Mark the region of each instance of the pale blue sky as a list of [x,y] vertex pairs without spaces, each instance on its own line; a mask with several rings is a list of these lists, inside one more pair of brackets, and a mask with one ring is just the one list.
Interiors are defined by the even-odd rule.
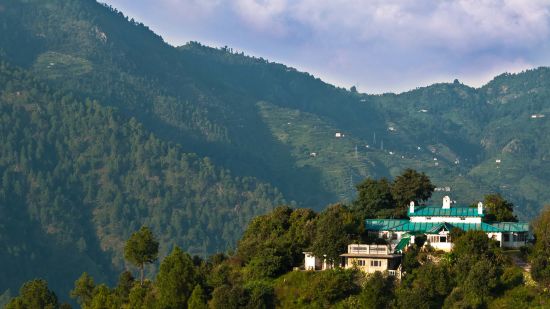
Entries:
[[504,72],[517,72],[534,67],[550,65],[550,0],[334,0],[330,1],[318,0],[103,0],[127,15],[147,25],[171,44],[177,46],[192,40],[215,47],[228,46],[245,53],[285,64],[310,73],[328,82],[347,88],[356,84],[361,92],[374,93],[403,91],[437,82],[450,82],[456,78],[471,86],[481,86],[494,76]]

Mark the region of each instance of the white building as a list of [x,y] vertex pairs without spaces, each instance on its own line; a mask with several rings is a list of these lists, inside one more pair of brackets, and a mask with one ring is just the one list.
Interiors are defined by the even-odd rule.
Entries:
[[314,256],[312,252],[303,252],[304,256],[305,256],[304,263],[304,269],[307,270],[323,270],[330,269],[334,268],[334,265],[327,261],[325,257],[321,258]]
[[366,231],[388,240],[395,247],[405,242],[414,243],[415,236],[426,235],[426,243],[438,250],[450,251],[452,247],[451,230],[457,228],[464,231],[479,230],[486,232],[489,238],[495,239],[501,247],[512,248],[517,248],[526,244],[528,233],[528,222],[483,222],[484,212],[483,204],[480,202],[475,208],[467,206],[459,206],[452,204],[450,197],[444,196],[442,206],[417,206],[411,201],[408,212],[409,219],[366,219]]

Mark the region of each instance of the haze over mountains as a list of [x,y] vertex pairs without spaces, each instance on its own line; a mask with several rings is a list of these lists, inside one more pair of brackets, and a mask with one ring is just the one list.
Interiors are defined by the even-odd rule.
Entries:
[[467,204],[491,192],[499,192],[516,204],[519,217],[532,218],[544,204],[550,203],[550,183],[549,164],[550,70],[542,67],[519,74],[502,74],[481,88],[472,88],[460,83],[437,84],[399,94],[367,95],[329,85],[310,75],[278,63],[234,53],[230,48],[215,49],[193,42],[175,49],[143,25],[126,19],[122,13],[92,1],[20,0],[0,4],[0,135],[2,146],[0,153],[0,247],[0,262],[9,273],[0,279],[0,291],[16,288],[24,281],[37,276],[45,277],[57,291],[67,291],[82,271],[89,271],[98,281],[113,280],[113,274],[124,266],[121,249],[126,238],[142,224],[147,224],[160,236],[162,257],[175,243],[193,254],[203,255],[232,248],[250,218],[285,202],[319,210],[332,203],[354,199],[354,185],[366,177],[391,177],[410,167],[427,173],[438,187],[450,187],[452,198]]

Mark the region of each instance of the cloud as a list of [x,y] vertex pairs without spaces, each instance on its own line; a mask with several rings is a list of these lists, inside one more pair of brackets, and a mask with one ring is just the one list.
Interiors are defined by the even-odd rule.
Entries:
[[227,45],[246,52],[316,72],[322,78],[341,85],[359,84],[359,89],[376,92],[390,90],[404,90],[422,83],[434,82],[444,78],[478,81],[486,74],[545,64],[550,60],[550,7],[550,0],[369,0],[333,0],[329,1],[311,0],[159,0],[155,1],[135,0],[108,0],[116,7],[131,9],[162,35],[166,35],[173,44],[181,44],[190,39],[211,43],[217,46]]

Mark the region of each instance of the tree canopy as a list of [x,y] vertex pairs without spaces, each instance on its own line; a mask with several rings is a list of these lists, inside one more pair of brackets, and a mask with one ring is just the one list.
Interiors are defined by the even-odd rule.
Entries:
[[499,194],[489,194],[491,195],[486,195],[483,202],[486,212],[484,219],[487,221],[495,221],[512,222],[516,222],[517,218],[514,214],[514,204],[506,200]]
[[137,266],[140,270],[140,281],[143,286],[144,274],[144,265],[154,262],[158,256],[158,250],[159,244],[151,231],[148,227],[144,226],[140,228],[140,230],[132,234],[126,243],[124,250],[124,256],[129,262]]

